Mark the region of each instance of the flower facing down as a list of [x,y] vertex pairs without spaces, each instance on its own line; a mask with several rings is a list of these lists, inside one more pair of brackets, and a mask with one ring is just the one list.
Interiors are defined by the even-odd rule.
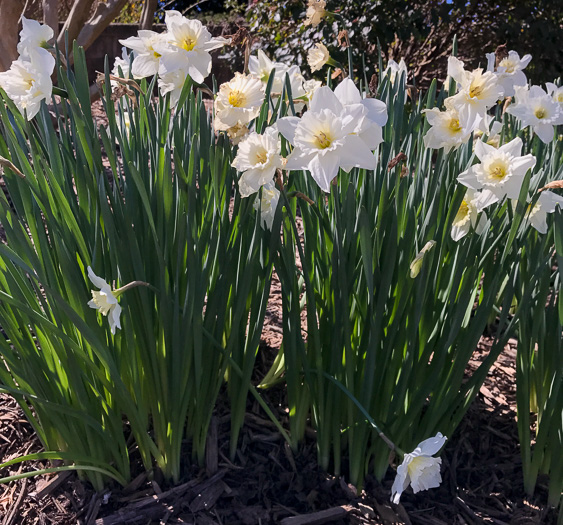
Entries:
[[418,445],[414,451],[409,454],[405,454],[403,461],[397,470],[397,474],[392,487],[392,492],[391,501],[396,504],[399,504],[401,493],[411,484],[414,493],[432,488],[438,487],[442,480],[440,473],[441,459],[432,457],[435,454],[442,448],[447,438],[438,432],[435,437],[425,440]]
[[516,103],[507,108],[507,112],[515,116],[521,123],[523,127],[530,126],[544,143],[548,143],[552,141],[554,137],[554,126],[563,124],[563,107],[539,86],[523,86],[521,87],[516,87]]
[[525,218],[539,233],[543,234],[547,233],[547,214],[554,212],[558,205],[563,210],[563,197],[560,196],[550,191],[542,191],[538,199],[534,205],[529,205],[527,213]]
[[308,7],[306,13],[306,19],[304,23],[305,26],[312,25],[310,26],[315,27],[319,25],[326,13],[325,9],[326,5],[326,0],[308,0]]
[[307,57],[307,61],[310,67],[312,72],[319,70],[329,61],[330,57],[329,51],[324,44],[320,43],[316,43],[314,47],[309,50]]
[[101,290],[98,291],[92,290],[92,299],[88,303],[89,307],[99,310],[102,315],[107,316],[110,326],[111,332],[114,336],[117,328],[121,329],[120,321],[121,307],[109,284],[103,279],[95,275],[91,267],[88,265],[88,277],[93,284]]
[[262,228],[265,229],[271,230],[279,200],[280,194],[279,190],[275,186],[274,182],[270,181],[262,187],[262,192],[261,199],[255,201],[254,206],[255,209],[260,209],[260,215]]
[[55,64],[55,59],[48,51],[42,48],[36,48],[25,57],[21,57],[17,60],[12,62],[10,70],[0,73],[0,86],[22,113],[26,112],[29,121],[39,112],[42,100],[51,99],[52,85],[51,77]]
[[264,100],[264,86],[260,80],[249,75],[242,74],[237,72],[232,80],[221,85],[215,103],[216,118],[220,121],[221,125],[214,128],[219,129],[226,129],[238,124],[245,125],[258,116],[262,104]]
[[253,132],[240,142],[237,154],[232,164],[238,171],[242,173],[238,183],[239,187],[239,191],[242,197],[247,197],[256,192],[264,185],[272,180],[277,169],[281,168],[282,162],[280,151],[279,139],[277,129],[270,126],[263,135]]

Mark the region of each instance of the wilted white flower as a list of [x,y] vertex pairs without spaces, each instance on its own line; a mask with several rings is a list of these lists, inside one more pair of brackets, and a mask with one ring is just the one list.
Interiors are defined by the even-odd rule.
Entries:
[[[246,124],[258,116],[262,104],[264,100],[264,87],[261,81],[252,76],[239,73],[235,73],[235,77],[232,80],[221,85],[215,103],[216,116],[225,127],[231,127],[237,124]],[[222,129],[215,125],[216,129]]]
[[149,30],[138,30],[138,36],[125,39],[118,41],[124,46],[134,51],[135,55],[131,71],[134,78],[143,78],[157,74],[159,69],[160,55],[154,47],[167,41],[167,33],[159,33]]
[[563,107],[549,95],[539,86],[522,86],[516,88],[516,103],[507,107],[507,112],[513,115],[521,122],[523,127],[530,126],[544,143],[548,143],[552,141],[554,137],[554,126],[563,124]]
[[[520,59],[519,54],[515,51],[509,51],[508,56],[502,59],[496,69],[496,74],[500,84],[504,91],[504,97],[513,96],[515,92],[514,90],[515,86],[522,86],[527,84],[527,79],[523,71],[532,59],[531,55],[527,54]],[[486,54],[488,62],[487,70],[491,72],[495,71],[495,65],[496,57],[495,53]]]
[[475,145],[475,154],[481,162],[472,166],[458,176],[458,181],[469,188],[489,190],[499,201],[506,196],[511,199],[517,199],[527,171],[535,166],[536,158],[530,154],[520,156],[523,144],[521,138],[516,138],[498,149],[479,140]]
[[28,55],[12,62],[10,70],[0,73],[0,86],[22,113],[26,112],[28,121],[32,119],[39,111],[42,100],[51,99],[52,85],[51,77],[55,64],[55,59],[48,51],[42,48],[37,48],[34,50],[30,50]]
[[168,93],[170,93],[170,103],[171,107],[175,107],[177,104],[185,82],[187,77],[187,71],[180,69],[176,70],[159,75],[158,84],[162,96],[164,96]]
[[55,36],[52,28],[46,25],[42,24],[35,20],[28,19],[22,15],[22,30],[20,33],[20,40],[17,46],[18,53],[23,57],[29,57],[30,53],[34,51],[38,48],[47,48],[49,44],[47,43]]
[[350,78],[346,78],[335,88],[334,93],[343,106],[353,111],[356,107],[359,111],[358,125],[355,132],[364,142],[369,149],[373,150],[383,141],[382,130],[386,123],[388,118],[386,105],[383,101],[373,98],[363,98],[355,84]]
[[329,51],[324,44],[320,43],[316,43],[315,46],[308,51],[307,60],[312,72],[319,70],[329,61],[330,57]]
[[326,5],[326,0],[308,0],[308,7],[306,13],[306,19],[304,23],[305,26],[312,25],[310,26],[314,27],[318,26],[326,13],[325,9]]
[[260,215],[262,227],[265,229],[271,230],[277,207],[279,200],[280,192],[275,186],[274,182],[270,181],[262,187],[262,193],[260,201],[256,200],[254,204],[254,209],[260,209]]
[[458,147],[462,144],[467,142],[472,132],[479,124],[481,117],[470,111],[467,105],[458,108],[452,107],[451,98],[447,98],[445,102],[446,109],[442,112],[437,108],[423,110],[431,127],[423,138],[426,147],[434,149],[444,148],[445,152]]
[[397,475],[393,484],[391,500],[394,504],[399,504],[401,493],[411,484],[414,493],[432,488],[438,487],[442,480],[440,473],[441,459],[432,457],[435,454],[442,448],[447,438],[438,432],[436,436],[423,441],[416,448],[413,452],[405,455],[403,461],[397,470]]
[[246,136],[246,138],[240,142],[237,154],[232,164],[238,171],[242,173],[238,183],[240,193],[242,197],[247,197],[256,192],[264,185],[272,180],[277,169],[281,168],[282,164],[278,132],[276,128],[272,127],[267,129],[263,135],[253,132]]
[[481,69],[477,69],[471,72],[464,69],[464,63],[455,57],[451,56],[448,60],[448,75],[457,82],[458,94],[450,98],[453,107],[460,108],[466,104],[474,114],[485,115],[486,110],[495,105],[498,100],[503,96],[504,91],[495,74],[489,71],[485,72]]
[[110,326],[111,332],[114,336],[117,328],[121,329],[120,321],[121,307],[109,284],[103,279],[95,275],[91,267],[88,265],[88,277],[93,284],[101,290],[98,291],[92,290],[92,299],[88,303],[89,307],[99,310],[102,315],[107,316]]
[[563,108],[563,86],[558,86],[550,82],[546,83],[547,92],[553,99],[555,101]]
[[554,212],[558,205],[563,210],[563,198],[553,192],[545,190],[541,192],[539,198],[533,205],[529,205],[525,218],[539,233],[543,234],[547,233],[547,214]]
[[393,86],[397,79],[401,77],[402,74],[404,74],[405,82],[408,75],[408,70],[405,62],[403,58],[401,58],[398,64],[393,58],[389,60],[386,68],[382,74],[388,76],[390,82]]
[[197,20],[189,20],[176,11],[167,11],[165,21],[169,36],[164,40],[153,43],[154,51],[160,54],[159,75],[162,76],[182,68],[197,83],[202,83],[211,71],[211,56],[208,51],[220,48],[231,41],[222,37],[212,37],[208,30]]
[[337,175],[340,168],[348,171],[353,167],[368,169],[375,169],[376,158],[357,132],[361,131],[369,110],[362,103],[345,107],[327,86],[317,88],[309,109],[301,118],[287,117],[280,119],[277,123],[280,133],[295,147],[287,159],[286,170],[309,170],[322,191],[329,192],[331,182]]

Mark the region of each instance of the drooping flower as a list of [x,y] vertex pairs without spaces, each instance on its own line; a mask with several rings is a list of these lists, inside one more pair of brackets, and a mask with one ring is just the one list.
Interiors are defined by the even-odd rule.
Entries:
[[489,190],[484,190],[480,192],[476,192],[471,189],[467,189],[465,195],[461,204],[452,223],[451,234],[452,239],[457,242],[466,235],[467,235],[472,228],[477,234],[481,234],[485,227],[487,222],[487,218],[485,213],[481,213],[486,207],[494,203],[498,200]]
[[187,73],[184,69],[179,69],[159,75],[158,84],[161,95],[164,96],[168,93],[170,93],[170,106],[174,108],[177,104],[185,82],[187,77]]
[[438,432],[435,437],[424,440],[418,445],[414,451],[405,455],[403,461],[397,469],[397,475],[393,484],[391,500],[394,504],[399,504],[401,493],[411,484],[414,493],[432,488],[438,487],[442,480],[440,473],[441,459],[432,457],[435,454],[442,448],[447,438]]
[[29,121],[39,112],[41,101],[51,99],[52,85],[51,77],[55,64],[55,58],[46,50],[40,47],[29,51],[28,55],[12,62],[10,70],[0,73],[0,86],[22,113],[26,112]]
[[464,69],[464,63],[455,57],[451,56],[448,60],[448,75],[455,80],[457,84],[458,92],[455,96],[451,97],[451,105],[459,110],[462,106],[467,105],[473,113],[482,115],[498,101],[503,95],[504,91],[495,74],[489,71],[484,72],[480,68],[470,72]]
[[225,127],[231,127],[240,124],[245,125],[258,116],[262,104],[264,100],[264,87],[261,81],[253,76],[242,74],[237,72],[232,80],[221,85],[215,103],[216,116]]
[[53,29],[47,25],[41,24],[35,20],[28,19],[22,15],[22,30],[20,33],[20,40],[17,46],[17,52],[23,57],[29,57],[31,52],[35,51],[38,48],[46,48],[50,45],[48,43],[54,36]]
[[254,204],[254,209],[260,209],[260,215],[262,228],[271,230],[277,207],[279,200],[280,192],[275,186],[274,182],[270,181],[262,187],[262,192],[260,200],[256,200]]
[[563,210],[563,198],[553,192],[547,190],[541,192],[539,198],[533,205],[529,205],[525,218],[539,233],[543,234],[547,233],[547,214],[554,212],[558,205]]
[[326,85],[317,89],[307,112],[301,117],[287,117],[280,119],[277,123],[280,133],[295,147],[287,159],[286,170],[309,170],[322,191],[329,192],[331,182],[337,175],[340,168],[348,171],[353,167],[368,169],[375,169],[376,159],[370,149],[358,134],[364,124],[368,114],[368,108],[362,104],[344,106],[333,92]]
[[383,73],[383,75],[388,77],[391,84],[394,85],[397,79],[399,79],[404,73],[405,82],[408,75],[408,70],[405,62],[403,58],[401,58],[398,64],[393,58],[389,60],[386,68]]
[[453,107],[450,97],[445,102],[446,109],[442,111],[438,108],[423,110],[431,127],[423,138],[426,147],[434,149],[444,148],[445,152],[458,147],[467,142],[471,134],[479,124],[481,117],[471,111],[467,105],[457,108]]
[[527,84],[527,78],[523,71],[532,59],[531,54],[524,55],[521,60],[517,51],[509,51],[508,55],[500,61],[495,72],[495,65],[496,57],[495,53],[486,54],[488,62],[487,70],[496,73],[498,80],[504,91],[504,96],[508,97],[514,95],[516,86],[523,86]]
[[480,161],[458,176],[458,181],[465,186],[476,190],[483,189],[490,191],[498,201],[504,198],[517,199],[527,171],[535,166],[536,158],[530,154],[520,157],[523,144],[521,139],[518,137],[498,148],[480,141],[475,144],[475,154]]
[[306,19],[304,23],[305,26],[311,25],[313,27],[317,27],[326,14],[325,8],[326,6],[326,0],[308,0],[308,7],[306,13]]
[[135,56],[131,71],[134,77],[139,78],[143,78],[157,74],[159,69],[160,57],[161,55],[155,50],[155,46],[166,42],[167,38],[167,33],[159,33],[149,30],[138,30],[138,36],[131,37],[118,41],[124,46],[135,51]]
[[197,83],[202,83],[211,71],[211,56],[208,51],[220,48],[231,41],[222,37],[212,37],[208,30],[197,20],[189,20],[176,11],[167,11],[165,19],[168,35],[165,40],[154,42],[153,47],[154,51],[161,55],[159,66],[159,75],[164,75],[180,69],[184,70]]
[[277,169],[282,168],[282,160],[280,154],[280,148],[278,130],[274,127],[269,127],[263,135],[253,132],[248,135],[240,142],[237,154],[232,164],[242,174],[238,182],[239,190],[242,197],[247,197],[258,191],[263,186],[272,180]]
[[110,326],[111,332],[114,336],[117,328],[121,329],[120,320],[120,315],[122,310],[115,295],[110,286],[105,280],[95,274],[89,265],[87,269],[89,279],[100,291],[92,290],[92,299],[88,303],[89,307],[99,310],[102,315],[107,316]]
[[329,51],[324,44],[320,43],[316,43],[314,47],[309,50],[307,57],[307,61],[310,67],[312,72],[319,70],[329,61],[330,57]]
[[554,126],[563,124],[563,107],[549,95],[539,86],[522,86],[516,88],[516,103],[507,107],[507,112],[515,116],[521,123],[523,127],[530,126],[544,143],[548,143],[552,141],[554,137]]

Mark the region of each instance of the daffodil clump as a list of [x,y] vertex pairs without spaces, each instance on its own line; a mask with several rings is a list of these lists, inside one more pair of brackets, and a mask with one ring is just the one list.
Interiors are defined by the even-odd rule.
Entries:
[[[135,449],[148,473],[157,468],[171,481],[180,480],[183,446],[189,441],[193,461],[204,463],[208,433],[219,395],[226,395],[230,405],[230,459],[234,462],[250,393],[296,454],[309,424],[315,430],[319,465],[360,486],[368,473],[384,479],[391,465],[397,468],[391,501],[438,486],[442,482],[440,452],[455,430],[499,353],[510,337],[520,338],[519,374],[540,384],[543,452],[524,457],[530,493],[541,468],[552,476],[551,503],[562,483],[556,472],[557,415],[547,383],[560,380],[560,372],[546,356],[537,368],[533,346],[561,348],[561,268],[563,253],[563,148],[560,136],[563,119],[563,86],[529,86],[524,70],[532,58],[511,51],[505,56],[487,56],[487,67],[470,70],[453,55],[448,61],[448,81],[420,94],[409,84],[412,64],[390,60],[368,86],[350,59],[346,67],[331,58],[330,42],[318,42],[308,53],[310,72],[328,69],[327,84],[312,78],[297,64],[274,61],[261,50],[247,55],[247,68],[212,90],[203,84],[212,72],[211,52],[231,43],[230,38],[214,37],[200,22],[167,10],[164,32],[143,31],[121,42],[125,53],[104,73],[100,88],[108,124],[99,128],[92,118],[84,52],[75,45],[73,74],[48,49],[52,30],[25,18],[17,59],[0,77],[0,160],[6,185],[0,217],[7,239],[0,247],[0,324],[7,337],[0,339],[0,388],[17,395],[51,458],[63,460],[100,489],[111,479],[125,486],[131,478],[131,450]],[[272,367],[256,386],[255,365],[275,269],[281,285],[283,343]],[[486,359],[470,377],[465,372],[482,333],[496,317],[493,345]],[[331,16],[323,0],[308,1],[305,24],[315,27]],[[278,412],[265,401],[270,385],[285,382],[286,404]],[[556,325],[556,337],[538,332],[528,315],[532,309],[534,317]],[[57,101],[52,98],[55,62],[57,66]],[[201,95],[213,97],[207,109]]]

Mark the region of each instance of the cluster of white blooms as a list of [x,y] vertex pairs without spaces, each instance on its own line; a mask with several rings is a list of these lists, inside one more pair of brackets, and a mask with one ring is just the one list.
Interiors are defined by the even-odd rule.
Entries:
[[131,74],[138,79],[158,74],[159,78],[158,82],[162,95],[170,94],[172,106],[176,104],[187,76],[191,77],[195,83],[202,83],[211,71],[211,56],[209,52],[231,42],[222,37],[213,37],[200,21],[187,19],[179,11],[167,10],[165,16],[166,32],[158,33],[148,30],[140,30],[136,37],[120,40],[121,44],[134,51],[134,58],[131,67]]
[[32,119],[38,112],[41,105],[41,101],[50,99],[52,94],[52,83],[51,78],[55,65],[55,59],[47,49],[49,40],[53,38],[53,29],[34,20],[30,20],[22,17],[22,30],[17,48],[19,55],[18,59],[12,62],[10,70],[0,73],[0,86],[15,104],[21,112],[26,114],[28,120]]

